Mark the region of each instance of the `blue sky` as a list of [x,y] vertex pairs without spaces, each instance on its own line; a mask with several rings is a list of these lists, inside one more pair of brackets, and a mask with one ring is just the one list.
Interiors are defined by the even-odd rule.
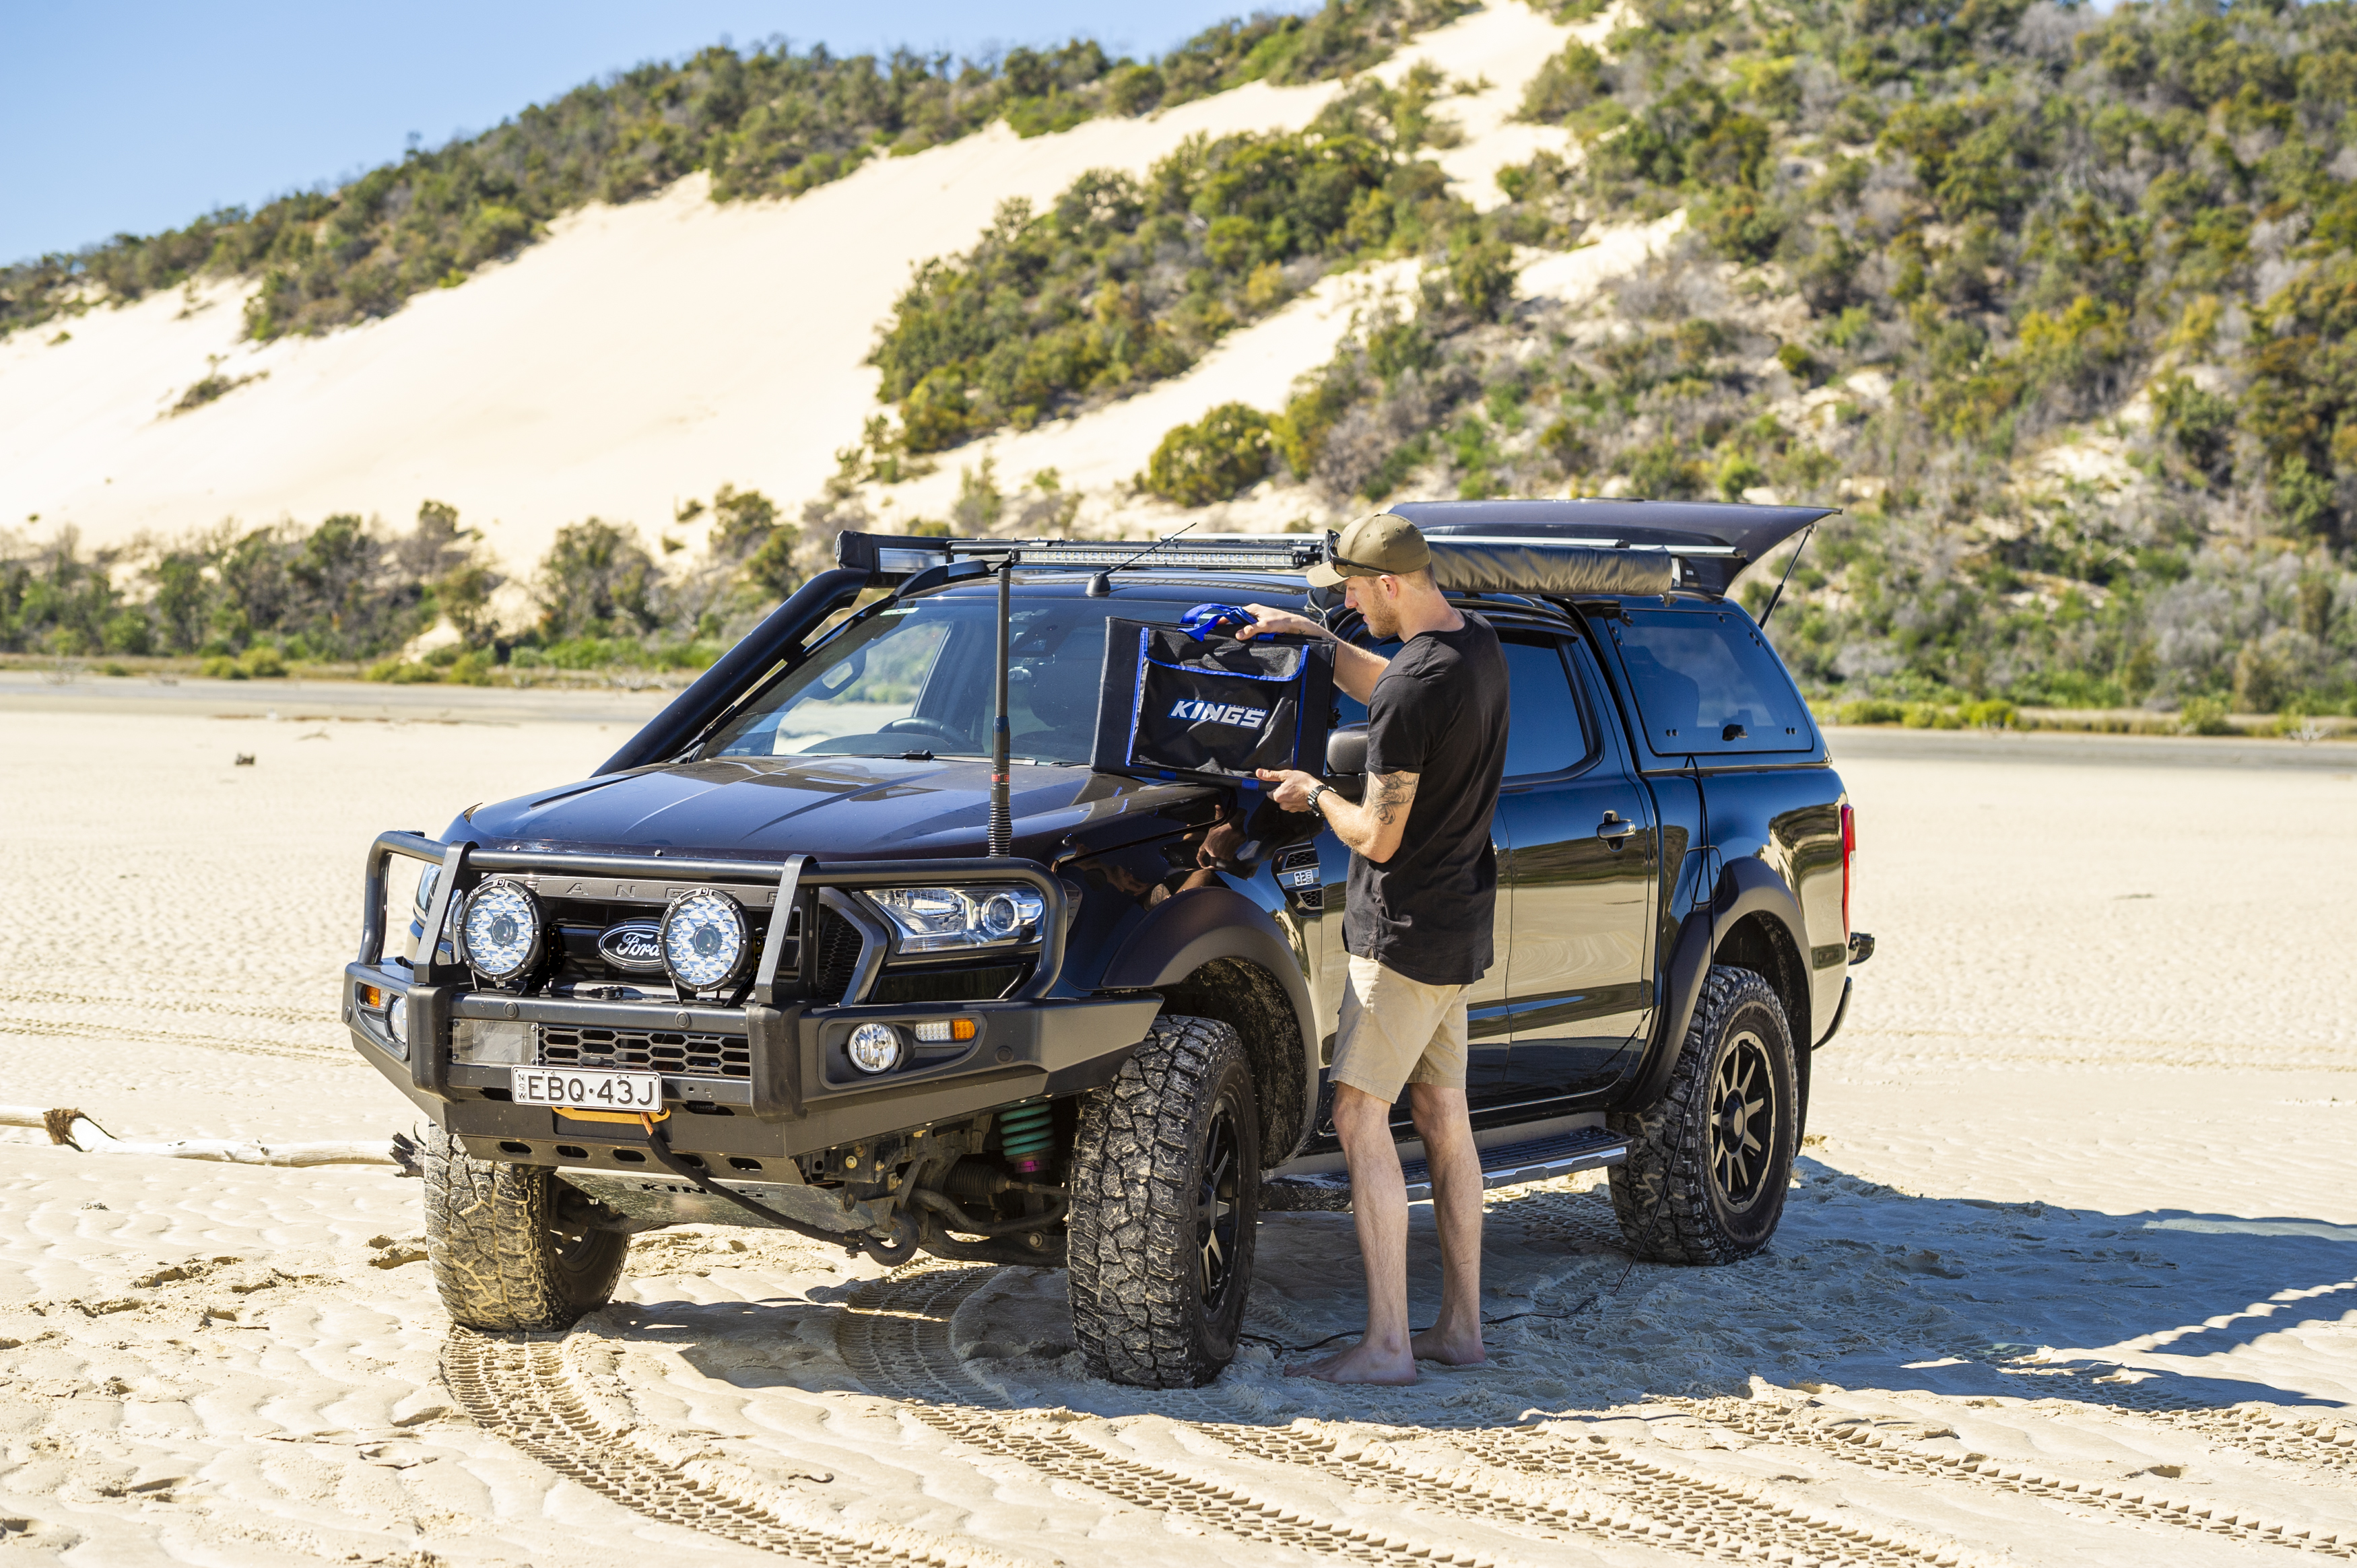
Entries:
[[1116,53],[1157,54],[1218,19],[1256,9],[1307,9],[1307,0],[1177,0],[1135,9],[1069,0],[904,0],[845,6],[773,0],[667,0],[658,6],[609,0],[418,0],[402,6],[253,0],[208,7],[143,0],[103,5],[69,0],[0,0],[0,145],[12,149],[0,187],[0,263],[80,247],[114,234],[170,229],[221,204],[256,205],[282,192],[339,179],[400,156],[412,132],[430,146],[482,128],[581,82],[650,59],[673,58],[727,36],[741,47],[782,33],[799,48],[822,40],[839,54],[909,46],[964,53],[1088,34]]

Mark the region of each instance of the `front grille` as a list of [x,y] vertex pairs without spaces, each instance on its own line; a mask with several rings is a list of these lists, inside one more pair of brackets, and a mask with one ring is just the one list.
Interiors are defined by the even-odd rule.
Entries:
[[1029,972],[1028,965],[1005,965],[985,968],[934,972],[884,972],[869,996],[871,1003],[902,1004],[919,1003],[990,1000],[1002,997]]
[[842,1001],[855,976],[864,940],[858,929],[834,908],[822,907],[818,915],[813,967],[815,1000],[825,1004]]
[[537,1066],[651,1070],[675,1075],[747,1079],[750,1078],[748,1044],[745,1037],[713,1034],[554,1025],[543,1025],[540,1029]]

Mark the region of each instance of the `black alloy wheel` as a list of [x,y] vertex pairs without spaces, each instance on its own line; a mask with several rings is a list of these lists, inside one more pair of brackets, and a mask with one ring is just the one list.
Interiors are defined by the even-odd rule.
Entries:
[[1224,1098],[1213,1112],[1200,1169],[1196,1234],[1200,1267],[1199,1285],[1200,1300],[1207,1315],[1219,1317],[1236,1273],[1240,1209],[1236,1200],[1240,1146],[1233,1102]]
[[1734,1035],[1714,1074],[1711,1164],[1717,1187],[1730,1203],[1744,1207],[1755,1200],[1770,1165],[1769,1144],[1775,1138],[1775,1091],[1768,1048],[1757,1030],[1746,1028]]

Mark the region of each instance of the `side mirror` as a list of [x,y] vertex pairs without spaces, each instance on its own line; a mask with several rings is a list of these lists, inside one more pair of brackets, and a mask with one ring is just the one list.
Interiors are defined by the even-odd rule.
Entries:
[[1324,775],[1338,791],[1352,800],[1360,800],[1363,794],[1368,736],[1366,724],[1335,727],[1329,732],[1327,743]]

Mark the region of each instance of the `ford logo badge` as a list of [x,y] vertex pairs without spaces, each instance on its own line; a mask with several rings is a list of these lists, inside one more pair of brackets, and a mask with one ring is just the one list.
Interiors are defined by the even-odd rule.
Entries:
[[611,926],[601,934],[598,943],[598,952],[610,967],[626,972],[657,973],[664,971],[659,924],[652,920],[636,920]]

